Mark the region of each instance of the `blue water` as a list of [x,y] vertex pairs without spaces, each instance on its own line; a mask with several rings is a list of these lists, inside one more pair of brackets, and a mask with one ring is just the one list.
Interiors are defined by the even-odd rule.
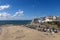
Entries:
[[0,25],[5,24],[27,24],[31,23],[31,20],[0,20]]

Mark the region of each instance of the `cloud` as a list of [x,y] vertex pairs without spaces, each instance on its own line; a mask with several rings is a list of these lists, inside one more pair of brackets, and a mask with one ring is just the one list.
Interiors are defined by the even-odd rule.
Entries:
[[10,7],[10,5],[1,5],[0,8],[0,10],[2,10],[6,9]]
[[0,20],[3,20],[8,19],[12,16],[10,14],[5,12],[1,12],[0,15]]
[[24,11],[18,10],[20,11],[14,12],[16,13],[12,15],[6,12],[0,12],[0,20],[13,20],[11,19],[15,20],[13,19],[19,19],[19,16],[20,18],[23,14],[24,16]]
[[5,12],[1,12],[3,13],[0,13],[0,17],[7,17],[11,15]]
[[18,11],[11,17],[15,17],[24,15],[24,11],[18,10],[20,11]]

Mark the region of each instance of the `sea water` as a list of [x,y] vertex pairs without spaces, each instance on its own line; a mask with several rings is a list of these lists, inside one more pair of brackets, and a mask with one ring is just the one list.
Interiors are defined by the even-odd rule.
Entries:
[[31,23],[31,20],[0,20],[0,25],[5,24],[27,24]]

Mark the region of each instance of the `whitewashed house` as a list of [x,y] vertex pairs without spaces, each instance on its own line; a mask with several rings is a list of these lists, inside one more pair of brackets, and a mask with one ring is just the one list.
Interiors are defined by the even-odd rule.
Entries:
[[59,20],[60,22],[60,16],[45,16],[47,17],[36,18],[32,21],[35,23],[38,23],[49,22],[55,21]]

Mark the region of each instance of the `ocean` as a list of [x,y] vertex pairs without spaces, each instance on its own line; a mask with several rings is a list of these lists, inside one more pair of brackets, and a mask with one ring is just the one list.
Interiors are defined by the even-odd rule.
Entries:
[[7,24],[15,24],[17,25],[20,24],[18,25],[27,24],[31,23],[32,20],[0,20],[0,25]]

